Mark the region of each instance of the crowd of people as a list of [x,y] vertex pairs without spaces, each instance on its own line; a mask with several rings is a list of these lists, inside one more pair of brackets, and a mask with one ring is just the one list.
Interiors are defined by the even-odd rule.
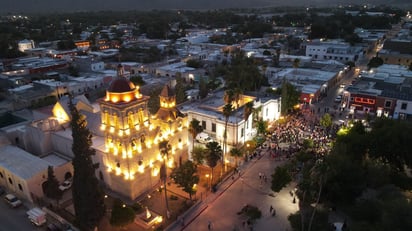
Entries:
[[[276,160],[280,160],[289,159],[293,154],[302,150],[305,146],[305,142],[310,143],[313,153],[321,156],[327,153],[329,149],[331,140],[334,136],[332,135],[340,128],[336,125],[333,125],[329,128],[325,128],[320,125],[319,120],[314,120],[301,113],[287,117],[284,121],[276,123],[266,136],[266,140],[261,148],[267,149],[270,156],[271,157]],[[259,150],[256,155],[259,155]]]

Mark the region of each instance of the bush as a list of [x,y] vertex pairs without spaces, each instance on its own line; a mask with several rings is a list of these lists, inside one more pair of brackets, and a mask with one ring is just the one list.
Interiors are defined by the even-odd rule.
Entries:
[[135,213],[133,209],[132,208],[128,206],[124,206],[123,202],[118,199],[114,201],[110,220],[110,224],[117,227],[124,226],[133,222],[135,217]]
[[139,213],[143,211],[143,207],[140,203],[136,203],[132,205],[131,206],[131,207],[134,211],[135,213]]
[[249,221],[254,222],[256,220],[261,218],[262,214],[260,210],[255,206],[249,205],[247,205],[243,207],[241,211],[237,213],[239,215],[243,214],[247,216]]

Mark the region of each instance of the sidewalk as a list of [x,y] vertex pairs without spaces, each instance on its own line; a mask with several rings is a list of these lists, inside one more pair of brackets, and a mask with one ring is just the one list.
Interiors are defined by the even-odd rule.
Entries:
[[183,220],[185,224],[182,224],[180,219],[179,219],[171,225],[164,230],[171,231],[184,230],[198,217],[209,207],[209,205],[219,198],[225,191],[229,189],[230,186],[240,179],[247,169],[255,163],[259,159],[255,158],[245,163],[239,167],[240,173],[234,175],[236,179],[232,180],[230,176],[226,177],[218,186],[217,190],[215,193],[208,191],[210,190],[205,190],[200,193],[205,193],[205,197],[201,199],[197,204],[180,216]]
[[[205,199],[181,216],[184,220],[184,224],[181,223],[181,219],[171,225],[166,229],[167,231],[190,230],[199,231],[208,230],[208,222],[210,221],[213,230],[245,230],[242,226],[242,222],[244,218],[236,214],[246,204],[256,205],[262,212],[262,218],[258,220],[254,226],[256,230],[284,230],[289,227],[289,223],[287,219],[288,214],[298,211],[297,202],[292,204],[292,199],[288,192],[295,187],[293,183],[279,193],[275,195],[270,188],[270,178],[267,182],[263,182],[258,178],[258,173],[262,172],[269,177],[272,173],[275,166],[284,163],[283,161],[275,161],[268,156],[265,152],[262,156],[247,162],[240,169],[240,175],[236,174],[234,180],[230,176],[220,184],[216,193],[211,194]],[[270,204],[276,209],[277,213],[276,217],[272,217],[269,213]]]

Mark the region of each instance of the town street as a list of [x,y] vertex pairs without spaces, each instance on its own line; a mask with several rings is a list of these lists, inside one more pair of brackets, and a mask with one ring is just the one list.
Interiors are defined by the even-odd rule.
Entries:
[[[245,169],[241,171],[241,175],[236,174],[234,181],[225,192],[217,191],[218,195],[210,201],[206,201],[208,207],[200,213],[201,214],[183,229],[185,230],[192,231],[199,230],[197,231],[208,230],[209,220],[211,224],[211,230],[249,230],[243,223],[247,218],[237,214],[246,204],[256,206],[262,211],[262,218],[258,220],[254,227],[255,230],[264,230],[281,231],[290,230],[290,226],[287,217],[289,214],[294,213],[298,210],[298,203],[292,203],[293,199],[289,193],[294,187],[293,183],[277,194],[273,193],[270,188],[271,175],[275,167],[283,162],[273,160],[269,155],[264,154],[260,159],[254,158],[249,166]],[[271,204],[276,211],[276,217],[270,215],[269,211]],[[267,178],[267,182],[259,178],[259,173],[265,174]],[[230,182],[232,179],[228,179]]]

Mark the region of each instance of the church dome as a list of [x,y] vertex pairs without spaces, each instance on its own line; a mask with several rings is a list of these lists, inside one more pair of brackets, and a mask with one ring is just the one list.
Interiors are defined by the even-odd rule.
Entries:
[[135,90],[136,88],[134,84],[127,79],[122,77],[123,78],[115,78],[111,83],[108,89],[106,89],[110,92],[117,93],[130,92]]

